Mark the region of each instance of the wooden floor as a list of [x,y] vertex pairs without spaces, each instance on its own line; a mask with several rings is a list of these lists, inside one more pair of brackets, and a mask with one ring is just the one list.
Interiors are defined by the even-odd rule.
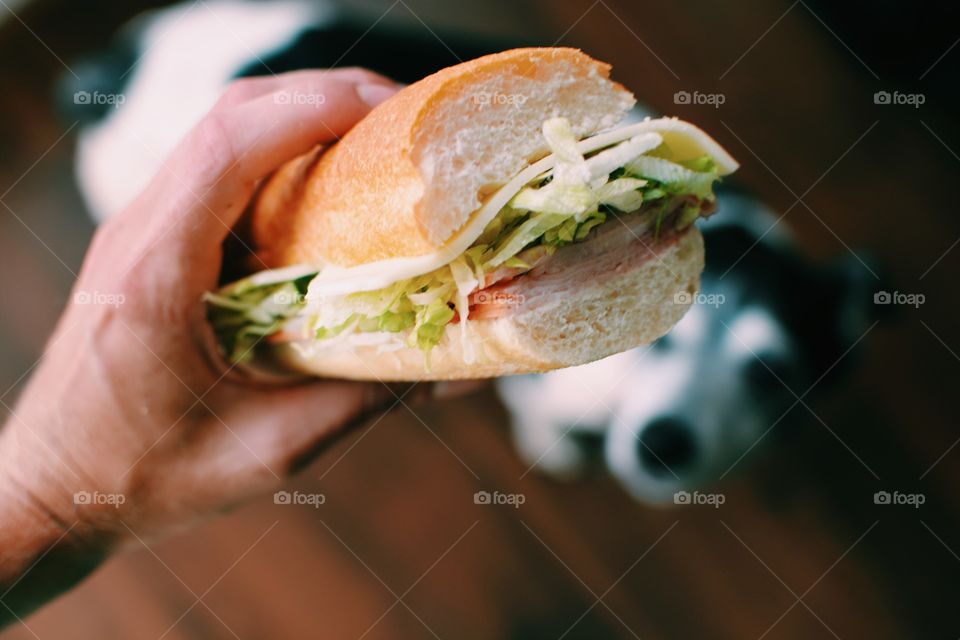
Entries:
[[[504,412],[490,394],[389,417],[348,437],[291,487],[328,496],[321,508],[277,506],[268,498],[187,534],[113,560],[87,582],[2,638],[439,638],[850,639],[957,638],[960,634],[960,457],[957,398],[960,375],[960,308],[957,301],[960,225],[960,132],[956,127],[958,49],[954,9],[904,10],[902,16],[874,6],[867,24],[834,8],[783,1],[640,3],[621,0],[526,1],[511,6],[540,31],[539,42],[573,44],[615,65],[615,76],[656,109],[690,119],[716,135],[743,163],[737,180],[779,211],[810,254],[826,261],[855,249],[884,267],[884,287],[927,296],[921,308],[901,307],[879,319],[843,386],[812,393],[790,433],[774,434],[738,476],[720,486],[728,499],[722,508],[653,509],[636,505],[603,476],[567,486],[526,471],[510,446]],[[49,108],[51,80],[64,60],[96,45],[137,3],[48,1],[19,14],[55,55],[15,19],[0,27],[0,256],[0,388],[11,403],[63,304],[91,230],[71,180],[72,136]],[[927,501],[920,509],[874,505],[874,491],[923,492]],[[523,492],[527,502],[518,509],[473,504],[474,491]],[[874,91],[924,92],[922,108],[873,103]],[[673,94],[681,90],[724,94],[722,107],[674,105]]]

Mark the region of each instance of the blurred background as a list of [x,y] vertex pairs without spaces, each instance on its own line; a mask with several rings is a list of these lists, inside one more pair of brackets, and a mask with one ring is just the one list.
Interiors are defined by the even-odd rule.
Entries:
[[[952,280],[960,267],[960,225],[955,194],[960,158],[957,75],[960,70],[960,7],[947,3],[781,1],[656,3],[619,0],[460,0],[374,0],[311,5],[309,33],[264,19],[257,46],[243,47],[234,75],[297,69],[306,60],[286,51],[283,33],[300,38],[309,64],[366,65],[408,82],[469,57],[515,45],[572,45],[614,65],[613,75],[653,111],[690,119],[716,137],[743,164],[733,183],[770,209],[812,264],[851,258],[873,266],[868,297],[887,291],[843,349],[844,376],[791,406],[790,418],[764,432],[762,446],[746,448],[738,471],[701,488],[723,502],[653,506],[635,500],[602,469],[565,482],[538,471],[518,454],[510,435],[510,416],[493,391],[413,411],[403,409],[348,436],[287,489],[325,494],[322,506],[276,504],[269,497],[186,534],[113,559],[80,587],[3,634],[2,638],[780,638],[955,638],[959,636],[960,546],[958,411],[953,396],[960,381],[960,313]],[[7,416],[64,304],[94,227],[90,209],[110,204],[77,187],[77,146],[115,106],[78,103],[76,91],[125,96],[147,63],[171,47],[144,36],[151,17],[121,31],[136,16],[169,3],[148,1],[0,0],[0,371],[1,411]],[[204,38],[203,24],[230,25],[230,3],[197,0],[164,15],[200,25],[175,47],[181,61],[195,57],[197,70],[219,45],[237,50],[237,39]],[[477,504],[477,491],[523,497],[510,504]],[[800,301],[814,315],[822,302],[815,291]],[[723,96],[700,103],[683,95]]]

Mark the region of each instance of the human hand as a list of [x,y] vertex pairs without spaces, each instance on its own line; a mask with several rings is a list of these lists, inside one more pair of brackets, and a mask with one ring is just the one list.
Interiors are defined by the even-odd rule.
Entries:
[[0,437],[0,586],[0,590],[38,555],[63,540],[100,556],[127,540],[152,536],[189,523],[269,489],[310,460],[342,429],[395,401],[394,391],[381,384],[321,381],[280,388],[257,386],[230,371],[214,358],[201,295],[217,286],[224,242],[252,196],[258,181],[289,159],[337,139],[374,106],[394,93],[398,87],[383,77],[357,68],[332,71],[311,71],[237,81],[177,148],[147,188],[128,208],[97,231],[68,305],[36,371]]

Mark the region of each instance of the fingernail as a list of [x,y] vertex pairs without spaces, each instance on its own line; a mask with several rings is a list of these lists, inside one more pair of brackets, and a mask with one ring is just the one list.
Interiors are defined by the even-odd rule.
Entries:
[[393,87],[376,84],[361,84],[356,87],[357,93],[361,100],[373,108],[396,93],[398,89]]

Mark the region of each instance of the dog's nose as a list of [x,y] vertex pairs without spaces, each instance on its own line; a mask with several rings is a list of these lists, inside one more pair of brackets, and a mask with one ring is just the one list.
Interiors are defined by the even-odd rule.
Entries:
[[645,470],[653,477],[678,476],[692,465],[697,453],[697,449],[693,429],[684,420],[674,417],[659,417],[641,427],[637,449],[638,459]]

